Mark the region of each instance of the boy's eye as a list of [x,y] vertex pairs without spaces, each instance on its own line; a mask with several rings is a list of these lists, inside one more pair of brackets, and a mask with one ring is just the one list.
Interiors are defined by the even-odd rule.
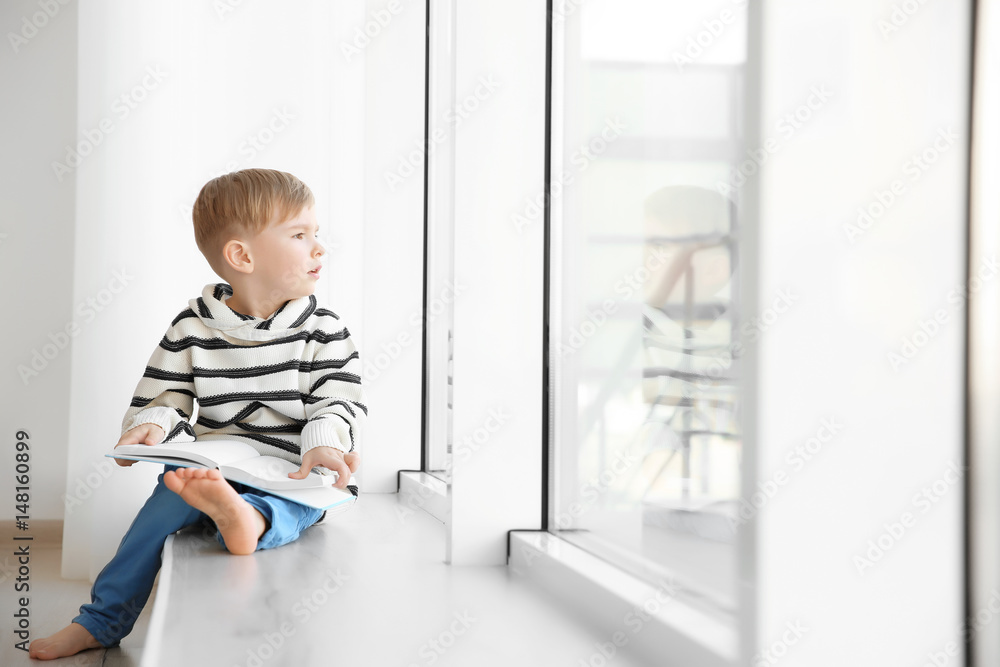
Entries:
[[304,233],[298,233],[292,238],[301,239],[304,237]]

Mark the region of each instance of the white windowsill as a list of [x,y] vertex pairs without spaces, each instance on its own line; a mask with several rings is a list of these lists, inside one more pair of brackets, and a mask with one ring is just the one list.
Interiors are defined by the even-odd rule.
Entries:
[[448,485],[440,479],[427,473],[418,471],[398,471],[398,491],[401,503],[411,510],[422,509],[439,521],[447,524],[451,514],[451,504],[450,491]]
[[[606,638],[600,641],[606,649],[625,650],[659,665],[731,666],[737,664],[738,634],[737,629],[672,595],[669,581],[656,588],[570,543],[546,531],[510,531],[508,564],[512,573],[524,578],[606,628]],[[602,648],[595,644],[595,652]]]

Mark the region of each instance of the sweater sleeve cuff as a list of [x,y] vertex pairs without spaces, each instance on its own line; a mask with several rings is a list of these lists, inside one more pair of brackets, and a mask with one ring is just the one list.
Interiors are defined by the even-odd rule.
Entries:
[[159,406],[146,409],[138,413],[128,422],[123,427],[122,434],[132,429],[143,424],[151,423],[156,425],[163,429],[165,436],[171,433],[173,427],[178,417],[176,412],[171,408]]
[[301,454],[304,455],[308,451],[317,447],[324,446],[333,447],[345,453],[350,451],[349,445],[344,447],[342,437],[345,435],[350,436],[346,432],[348,427],[340,419],[327,417],[316,419],[307,423],[301,433]]

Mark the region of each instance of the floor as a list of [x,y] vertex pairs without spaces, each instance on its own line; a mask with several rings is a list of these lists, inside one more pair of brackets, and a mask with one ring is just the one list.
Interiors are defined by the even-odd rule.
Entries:
[[13,552],[20,546],[29,543],[29,589],[30,640],[50,635],[64,627],[77,615],[80,605],[90,600],[90,583],[86,581],[69,581],[61,579],[61,522],[51,522],[58,526],[31,528],[31,542],[14,541],[8,530],[3,531],[3,555],[0,559],[0,625],[0,665],[7,667],[47,664],[57,667],[139,667],[147,629],[151,614],[151,605],[147,607],[140,616],[132,633],[117,648],[90,650],[72,657],[46,662],[30,660],[25,652],[14,647],[21,640],[13,635],[13,615],[17,610],[17,598],[22,594],[15,592],[18,564]]
[[[310,529],[294,544],[238,558],[221,551],[215,541],[193,532],[176,534],[170,547],[155,603],[148,606],[136,630],[119,649],[90,651],[52,665],[233,666],[266,667],[338,664],[385,666],[459,665],[481,667],[517,665],[606,665],[641,667],[623,649],[607,662],[599,651],[608,633],[589,624],[587,617],[534,590],[502,566],[451,566],[444,563],[444,526],[425,512],[407,512],[395,494],[363,494],[354,508]],[[33,621],[32,632],[61,627],[86,595],[86,582],[58,582],[58,549],[53,548],[46,558],[51,566],[31,604],[53,619]],[[5,631],[0,665],[33,664],[17,651],[11,652],[10,633]],[[32,577],[43,577],[43,563],[33,560]],[[10,619],[8,595],[4,595],[3,617]]]

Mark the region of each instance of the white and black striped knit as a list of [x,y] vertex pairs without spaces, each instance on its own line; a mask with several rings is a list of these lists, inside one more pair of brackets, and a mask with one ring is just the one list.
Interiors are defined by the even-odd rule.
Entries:
[[[267,319],[237,313],[224,302],[233,293],[229,284],[208,284],[200,296],[175,318],[149,361],[122,424],[122,433],[144,423],[155,423],[165,430],[165,441],[236,439],[249,443],[262,454],[280,457],[300,465],[303,453],[318,446],[331,446],[348,453],[357,447],[367,415],[366,397],[361,382],[361,359],[347,329],[334,312],[317,306],[315,295],[288,301]],[[195,399],[199,403],[196,424],[190,425]]]

